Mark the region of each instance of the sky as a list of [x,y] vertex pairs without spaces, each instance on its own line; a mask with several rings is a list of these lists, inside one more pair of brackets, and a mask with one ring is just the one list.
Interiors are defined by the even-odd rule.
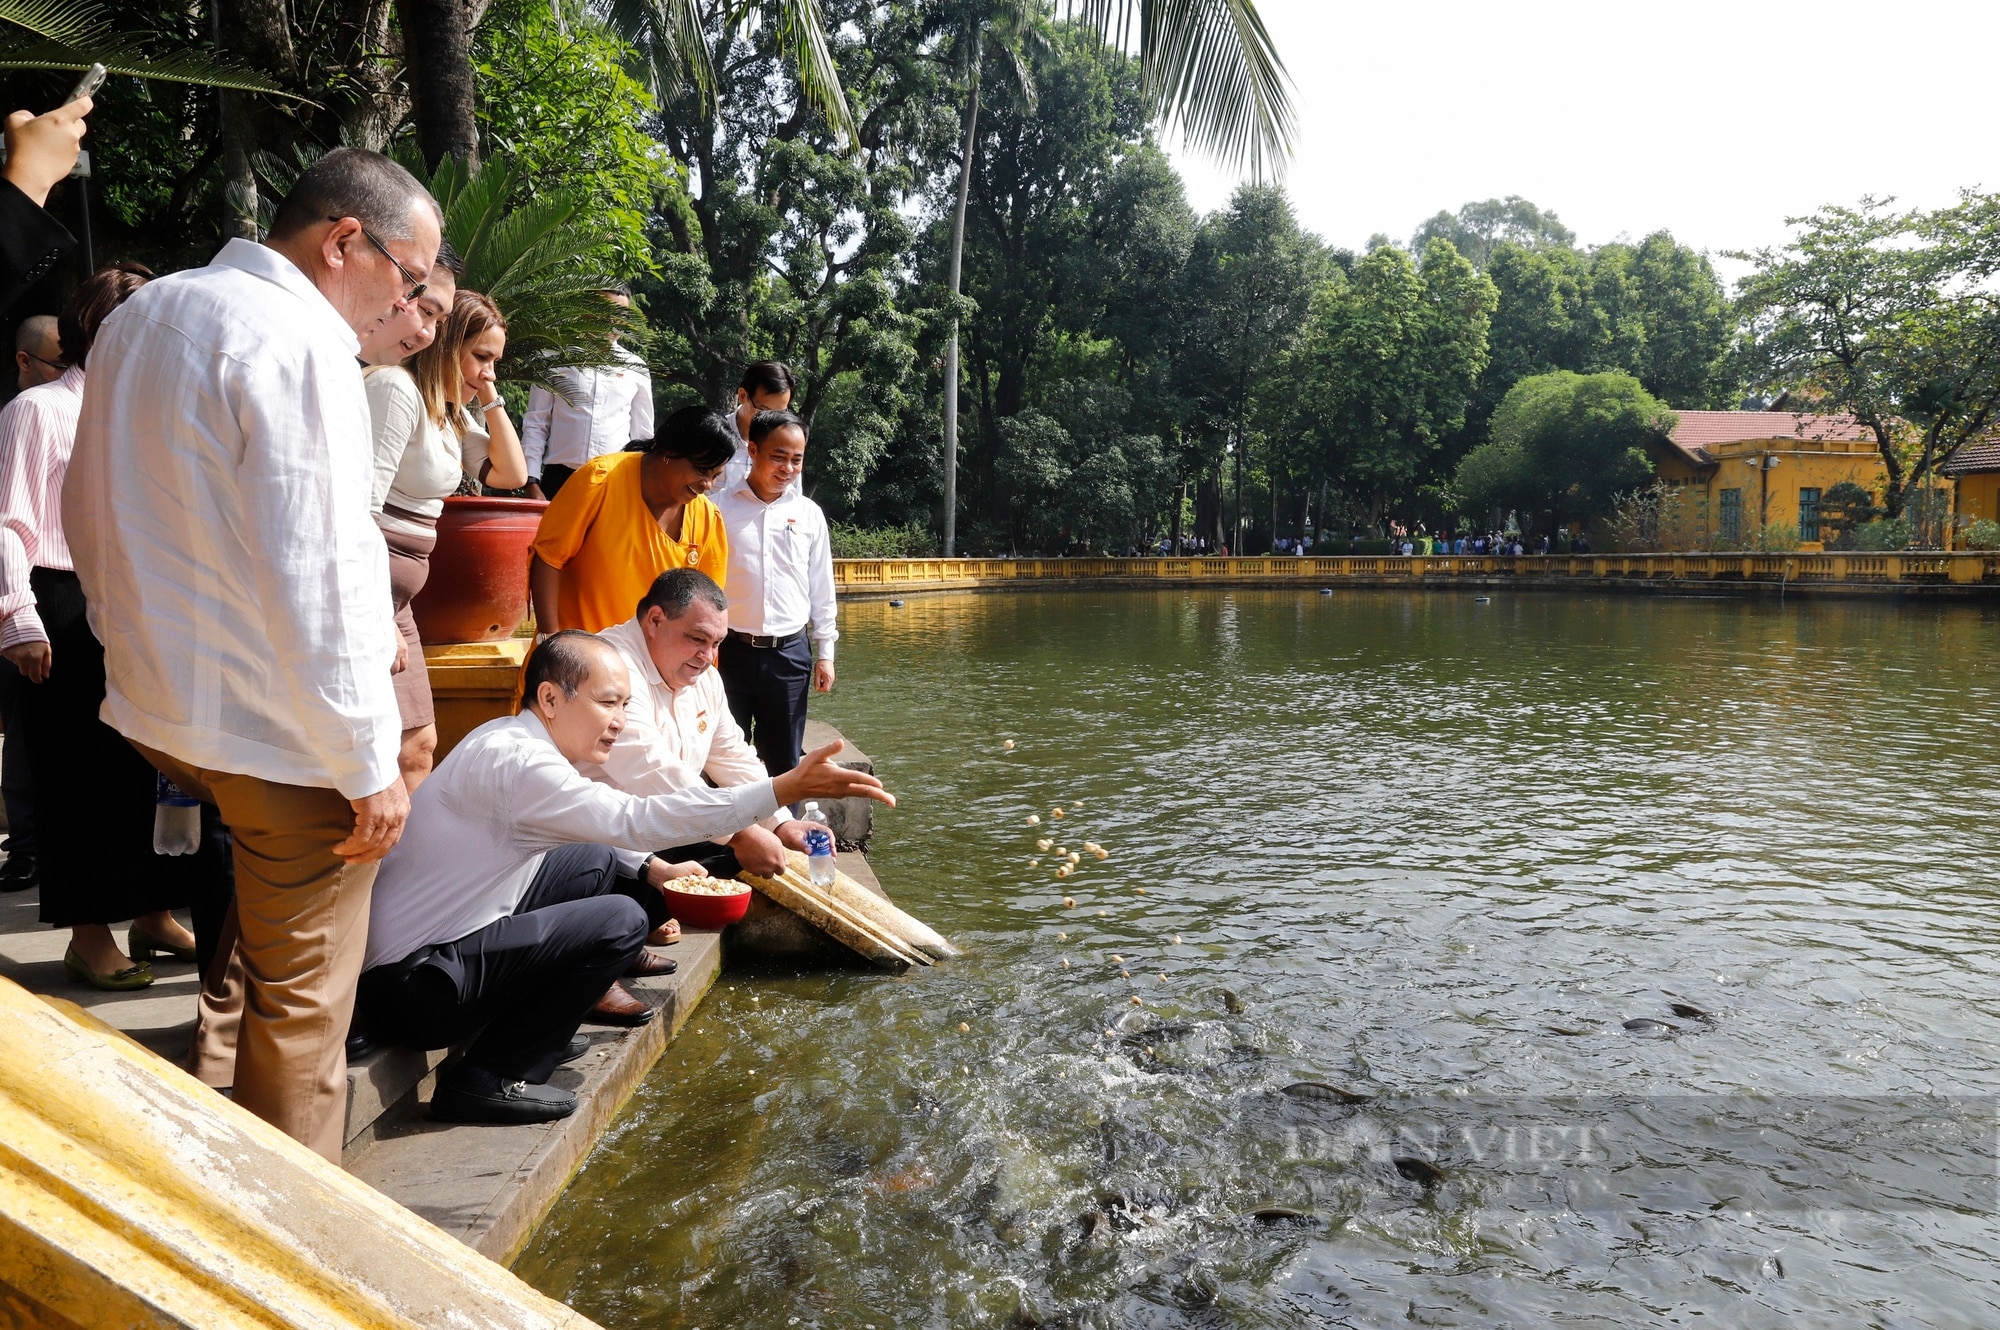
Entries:
[[[1727,281],[1748,270],[1719,252],[1785,243],[1785,218],[1872,193],[1927,207],[1951,202],[1960,186],[2000,189],[2000,101],[1980,62],[2000,38],[2000,7],[1971,0],[1859,4],[1846,0],[1682,0],[1674,5],[1538,0],[1431,0],[1423,5],[1344,4],[1321,0],[1256,0],[1294,84],[1299,132],[1284,182],[1303,226],[1334,244],[1359,249],[1377,231],[1405,243],[1422,219],[1469,201],[1518,194],[1555,213],[1587,245],[1664,230],[1711,256]],[[1168,138],[1195,208],[1204,213],[1226,204],[1240,175],[1182,150]]]

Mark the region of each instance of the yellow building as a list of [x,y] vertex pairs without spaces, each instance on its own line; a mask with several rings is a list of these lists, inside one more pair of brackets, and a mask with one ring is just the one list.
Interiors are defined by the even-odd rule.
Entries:
[[1670,440],[1655,450],[1657,476],[1684,495],[1687,545],[1735,547],[1755,546],[1767,530],[1796,533],[1802,550],[1822,549],[1819,503],[1826,490],[1849,481],[1878,496],[1886,478],[1873,436],[1852,417],[1773,412],[1681,410]]
[[1940,473],[1951,480],[1953,489],[1952,512],[1955,518],[1954,527],[1980,520],[2000,520],[2000,440],[1982,440],[1959,447],[1939,469]]

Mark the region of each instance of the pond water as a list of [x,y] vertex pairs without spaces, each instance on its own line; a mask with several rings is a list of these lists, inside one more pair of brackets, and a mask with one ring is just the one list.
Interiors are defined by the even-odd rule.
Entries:
[[[516,1266],[528,1280],[610,1327],[1650,1325],[1995,1325],[1994,1095],[2000,1090],[1995,764],[2000,614],[1981,608],[1826,602],[1306,591],[922,597],[844,607],[840,690],[813,706],[871,754],[903,806],[879,816],[871,861],[897,900],[965,946],[966,957],[919,973],[729,974],[706,1000]],[[1108,850],[1058,881],[1036,838]]]

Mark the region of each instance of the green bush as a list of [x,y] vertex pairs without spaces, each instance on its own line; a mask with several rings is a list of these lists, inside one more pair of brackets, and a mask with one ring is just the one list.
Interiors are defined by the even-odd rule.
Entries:
[[1976,550],[1989,550],[2000,549],[2000,521],[1989,519],[1979,519],[1969,524],[1963,532],[1962,541],[1965,548]]
[[936,553],[936,543],[931,533],[921,522],[913,521],[901,526],[869,528],[835,522],[830,525],[830,544],[833,557],[839,559],[932,558]]
[[1910,542],[1910,526],[1903,517],[1893,519],[1871,521],[1855,526],[1849,533],[1848,548],[1862,552],[1884,552],[1899,551],[1907,548]]

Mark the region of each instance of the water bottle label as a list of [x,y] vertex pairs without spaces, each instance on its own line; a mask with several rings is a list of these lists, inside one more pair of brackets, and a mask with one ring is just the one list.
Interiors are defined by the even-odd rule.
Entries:
[[806,831],[808,855],[812,857],[831,856],[834,852],[833,841],[829,830],[817,828]]
[[162,774],[156,773],[156,804],[161,806],[180,807],[199,807],[200,800],[187,794]]

